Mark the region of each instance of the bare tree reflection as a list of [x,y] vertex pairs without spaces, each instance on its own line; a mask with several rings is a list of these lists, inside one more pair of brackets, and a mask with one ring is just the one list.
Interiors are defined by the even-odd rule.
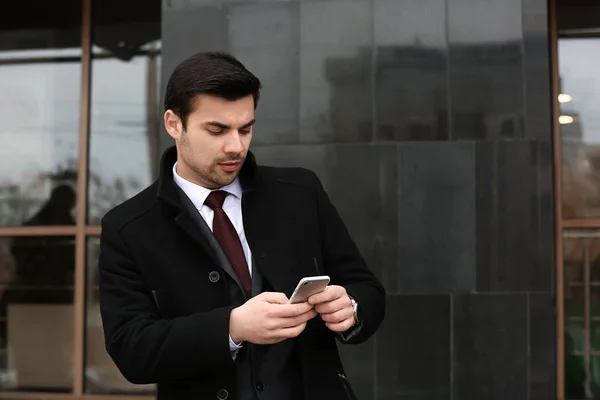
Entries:
[[[75,263],[75,242],[72,236],[48,236],[37,236],[8,238],[0,240],[0,376],[10,375],[7,351],[11,338],[7,337],[8,315],[8,306],[16,304],[39,305],[60,305],[73,304],[73,294]],[[76,183],[77,179],[76,159],[67,160],[50,172],[40,174],[26,188],[18,203],[20,214],[30,216],[20,225],[25,226],[74,226],[76,222],[74,211],[77,203]],[[89,223],[96,224],[107,210],[125,200],[141,186],[134,178],[108,181],[95,174],[90,174],[88,182],[90,195],[88,199]],[[41,203],[33,194],[45,185],[52,187],[46,200]]]
[[141,189],[141,184],[136,178],[130,177],[126,179],[119,178],[115,178],[112,182],[108,183],[96,174],[91,174],[89,178],[90,189],[90,193],[88,201],[89,224],[95,225],[99,224],[101,219],[110,209],[126,200]]
[[[6,268],[3,268],[5,277],[10,280],[3,285],[4,289],[0,302],[0,347],[8,350],[5,354],[6,358],[1,361],[3,370],[9,367],[8,362],[11,339],[7,334],[9,321],[7,321],[9,306],[17,304],[40,305],[73,304],[73,288],[75,264],[75,242],[73,237],[55,236],[14,237],[10,246],[13,263],[10,274],[6,274]],[[76,193],[71,185],[63,183],[58,185],[52,190],[49,198],[31,218],[22,224],[25,226],[73,225],[75,221],[72,212],[75,205]],[[35,320],[25,326],[36,326]]]

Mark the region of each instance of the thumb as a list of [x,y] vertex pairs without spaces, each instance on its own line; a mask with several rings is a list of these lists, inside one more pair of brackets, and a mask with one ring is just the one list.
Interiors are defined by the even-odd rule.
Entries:
[[289,301],[288,300],[287,296],[283,293],[277,292],[265,292],[258,296],[259,297],[264,301],[274,304],[285,304]]

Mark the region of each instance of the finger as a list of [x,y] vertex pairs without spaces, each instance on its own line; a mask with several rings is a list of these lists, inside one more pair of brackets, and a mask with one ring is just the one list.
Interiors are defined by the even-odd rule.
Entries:
[[344,321],[348,319],[352,319],[353,321],[353,312],[352,308],[345,308],[345,309],[337,311],[338,312],[327,314],[321,314],[321,319],[326,322],[331,323],[339,323]]
[[284,339],[297,337],[305,329],[306,325],[306,323],[304,323],[293,327],[283,328],[277,332],[276,336],[279,338],[283,338]]
[[339,286],[332,285],[334,286],[329,286],[322,292],[314,295],[309,298],[308,302],[313,305],[325,302],[329,302],[341,297],[345,295],[346,293],[345,289]]
[[326,323],[326,325],[331,331],[336,332],[344,332],[351,328],[354,324],[354,318],[350,318],[338,323]]
[[305,313],[302,314],[296,317],[293,318],[295,318],[302,321],[307,321],[317,316],[319,314],[313,308]]
[[299,321],[298,324],[305,323],[314,318],[319,314],[313,309],[312,309],[307,312],[295,318]]
[[284,328],[288,328],[293,327],[304,324],[311,319],[316,317],[318,315],[315,310],[311,310],[296,317],[285,318],[281,318],[279,324],[279,328],[283,329]]
[[302,303],[287,304],[280,304],[274,305],[273,309],[269,315],[278,318],[284,318],[295,317],[305,313],[313,309],[313,306],[307,302]]
[[265,293],[261,293],[258,297],[257,295],[256,298],[260,298],[262,300],[272,304],[286,304],[288,301],[287,297],[284,293],[276,292],[263,292]]
[[289,338],[295,337],[305,328],[302,326],[293,326],[295,327],[283,328],[279,329],[270,333],[269,335],[264,338],[264,342],[268,344],[273,344],[278,343]]
[[351,302],[349,296],[344,296],[334,300],[330,302],[326,302],[315,305],[315,308],[318,313],[323,314],[335,313],[336,312],[346,308],[351,308]]

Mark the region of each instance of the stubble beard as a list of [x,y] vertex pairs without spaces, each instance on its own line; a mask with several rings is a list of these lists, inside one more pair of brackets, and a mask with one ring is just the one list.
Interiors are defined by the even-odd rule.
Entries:
[[202,167],[196,164],[192,153],[187,156],[189,157],[182,158],[194,175],[196,180],[204,186],[210,189],[217,189],[231,184],[237,177],[239,173],[239,169],[236,173],[228,173],[224,171],[219,171],[219,165],[215,162],[206,167]]
[[202,185],[210,189],[217,189],[229,185],[238,177],[240,170],[239,170],[234,173],[228,173],[224,171],[219,171],[218,163],[228,161],[240,160],[242,162],[246,161],[241,157],[220,159],[212,162],[209,167],[201,167],[196,164],[194,154],[187,140],[185,130],[180,140],[181,154],[181,159],[193,173],[196,181]]
[[224,173],[220,174],[217,169],[219,169],[217,165],[212,165],[212,170],[210,169],[197,168],[196,166],[192,165],[191,168],[194,173],[197,177],[211,186],[211,189],[215,189],[223,187],[228,185],[232,183],[237,177],[239,173]]
[[228,173],[224,171],[220,171],[218,163],[224,160],[219,160],[212,162],[208,167],[202,167],[196,164],[194,155],[190,148],[182,145],[182,150],[181,159],[193,174],[196,182],[209,189],[217,189],[230,184],[238,177],[240,170],[234,172]]

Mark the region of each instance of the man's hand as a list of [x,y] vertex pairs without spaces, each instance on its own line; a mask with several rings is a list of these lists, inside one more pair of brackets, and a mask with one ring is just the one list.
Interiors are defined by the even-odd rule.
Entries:
[[320,314],[322,319],[330,330],[334,332],[344,332],[351,328],[355,323],[354,312],[350,298],[345,289],[340,286],[330,285],[323,292],[313,295],[308,299],[308,303],[315,306],[315,310]]
[[251,299],[241,306],[232,310],[230,318],[230,336],[235,343],[246,342],[258,344],[272,344],[280,342],[286,339],[296,337],[305,329],[307,321],[318,315],[311,305],[307,303],[287,304],[288,300],[284,293],[265,292]]

